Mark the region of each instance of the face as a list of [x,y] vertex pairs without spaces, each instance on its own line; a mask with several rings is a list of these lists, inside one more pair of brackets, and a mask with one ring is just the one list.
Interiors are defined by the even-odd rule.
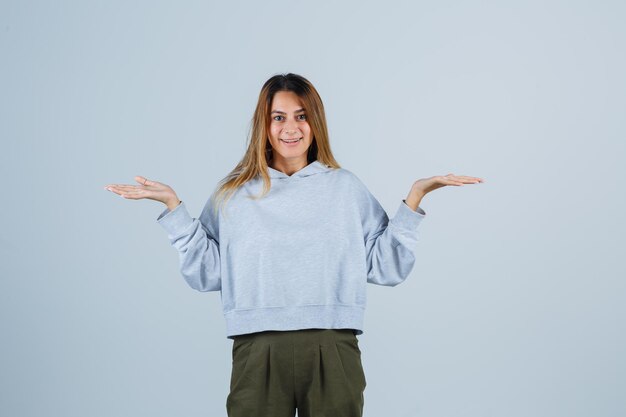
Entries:
[[[299,164],[307,164],[307,151],[312,142],[311,131],[307,118],[299,98],[294,92],[288,91],[280,91],[275,93],[272,101],[269,128],[270,133],[269,138],[270,144],[273,149],[273,160],[280,163]],[[288,143],[283,140],[300,139],[292,143]]]

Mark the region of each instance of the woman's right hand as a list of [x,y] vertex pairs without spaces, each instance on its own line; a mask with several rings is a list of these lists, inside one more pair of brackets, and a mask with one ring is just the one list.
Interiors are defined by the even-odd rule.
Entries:
[[178,206],[181,202],[173,189],[168,185],[155,181],[153,181],[141,176],[135,176],[134,179],[142,185],[138,185],[110,184],[104,187],[105,189],[115,193],[127,199],[142,199],[146,198],[161,202],[167,206],[169,210],[172,210]]

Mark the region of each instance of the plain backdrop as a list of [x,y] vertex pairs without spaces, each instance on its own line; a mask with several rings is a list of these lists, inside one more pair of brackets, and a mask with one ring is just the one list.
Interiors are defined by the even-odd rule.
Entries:
[[197,218],[212,188],[241,159],[261,85],[274,74],[292,72],[303,75],[317,87],[325,104],[332,149],[339,163],[359,176],[391,215],[416,179],[451,173],[482,177],[486,183],[438,189],[425,197],[421,205],[428,215],[421,224],[417,263],[406,281],[394,288],[369,285],[364,334],[359,337],[366,380],[364,417],[616,417],[626,415],[625,224],[626,6],[621,1],[316,1],[312,2],[6,1],[0,2],[0,163],[2,206],[0,242],[0,415],[15,417],[226,416],[232,342],[227,339],[219,292],[201,293],[189,288],[178,271],[178,254],[155,219],[165,206],[152,200],[126,200],[102,188],[109,183],[134,184],[138,174],[171,185]]

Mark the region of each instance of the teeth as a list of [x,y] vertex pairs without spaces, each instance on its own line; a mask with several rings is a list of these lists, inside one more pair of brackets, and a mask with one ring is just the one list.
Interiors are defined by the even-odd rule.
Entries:
[[302,138],[298,138],[300,139],[288,140],[280,139],[284,142],[289,143],[293,143],[298,141]]

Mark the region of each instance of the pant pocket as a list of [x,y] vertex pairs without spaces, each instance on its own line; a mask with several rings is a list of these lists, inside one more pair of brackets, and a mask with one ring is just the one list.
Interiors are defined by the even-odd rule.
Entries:
[[360,392],[363,392],[367,384],[367,383],[361,360],[361,352],[358,346],[358,341],[350,339],[348,340],[336,340],[335,343],[343,369],[346,378],[355,389]]
[[233,343],[232,356],[232,366],[230,386],[231,392],[234,391],[237,384],[245,374],[248,368],[250,355],[255,342],[254,340],[248,340],[244,341],[236,341]]

